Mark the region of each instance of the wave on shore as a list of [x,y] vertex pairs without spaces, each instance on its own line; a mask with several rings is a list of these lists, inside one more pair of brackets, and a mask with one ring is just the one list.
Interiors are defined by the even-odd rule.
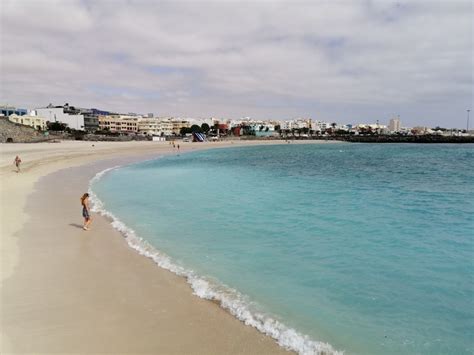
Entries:
[[293,350],[300,354],[343,354],[335,350],[330,344],[312,340],[306,335],[300,334],[295,330],[286,326],[279,321],[274,319],[270,316],[259,311],[256,305],[239,292],[218,282],[196,274],[191,270],[185,268],[173,262],[170,257],[155,248],[136,234],[134,230],[128,227],[115,216],[104,208],[104,204],[92,190],[92,185],[110,171],[121,167],[115,166],[97,173],[91,180],[89,184],[89,193],[93,211],[110,219],[112,226],[123,234],[129,246],[134,249],[141,255],[151,258],[157,265],[178,275],[186,278],[196,296],[201,298],[215,301],[237,318],[246,324],[252,326],[262,333],[271,337],[277,341],[279,345],[289,350]]

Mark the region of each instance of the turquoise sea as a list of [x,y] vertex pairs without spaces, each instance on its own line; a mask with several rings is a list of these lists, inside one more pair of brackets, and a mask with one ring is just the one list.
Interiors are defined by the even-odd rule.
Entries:
[[234,315],[277,339],[283,346],[308,354],[332,349],[350,354],[474,354],[474,145],[342,144],[296,145],[297,144],[217,149],[164,157],[111,170],[99,175],[91,184],[96,209],[113,217],[115,226],[123,231],[130,245],[162,266],[185,276],[198,296],[217,299]]

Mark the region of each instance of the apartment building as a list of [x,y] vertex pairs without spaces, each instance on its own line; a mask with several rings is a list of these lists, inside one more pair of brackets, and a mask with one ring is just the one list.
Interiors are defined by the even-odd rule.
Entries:
[[138,126],[138,132],[144,134],[149,135],[160,136],[162,131],[161,129],[161,125],[159,120],[155,118],[147,118],[139,121]]
[[181,129],[184,128],[190,128],[191,126],[189,122],[185,120],[177,119],[173,119],[171,120],[172,126],[172,134],[176,135],[180,135]]
[[331,124],[327,122],[319,121],[315,121],[311,122],[311,129],[315,131],[325,132],[327,129],[331,127]]
[[190,122],[181,119],[167,118],[143,118],[139,120],[138,126],[138,130],[140,133],[157,136],[163,136],[180,135],[183,127],[189,128],[191,126]]
[[162,133],[162,135],[160,132],[160,135],[167,136],[171,136],[173,133],[173,124],[172,119],[168,118],[166,119],[160,119],[160,129]]
[[139,123],[141,118],[136,116],[120,115],[108,115],[106,116],[102,115],[98,115],[99,123],[99,128],[102,130],[107,130],[111,132],[130,133],[139,133]]
[[81,113],[84,117],[84,130],[91,132],[93,132],[99,129],[99,123],[98,114],[94,112],[94,109],[87,109],[81,108],[80,111]]
[[390,132],[399,132],[401,129],[401,123],[399,117],[395,118],[390,119],[389,124],[389,128]]
[[46,118],[45,120],[44,118],[37,116],[12,114],[8,117],[9,121],[19,124],[28,126],[32,127],[37,130],[47,130]]

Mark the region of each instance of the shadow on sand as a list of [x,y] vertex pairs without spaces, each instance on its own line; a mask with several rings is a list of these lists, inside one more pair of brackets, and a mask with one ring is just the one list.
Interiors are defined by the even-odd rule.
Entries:
[[69,225],[73,227],[80,228],[78,229],[83,229],[83,226],[75,223],[70,223]]

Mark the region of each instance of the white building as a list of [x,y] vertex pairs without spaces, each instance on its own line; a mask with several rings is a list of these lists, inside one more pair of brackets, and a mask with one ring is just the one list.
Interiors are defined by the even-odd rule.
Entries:
[[382,125],[378,123],[374,124],[358,124],[355,126],[355,130],[359,132],[368,131],[375,133],[379,133],[379,134],[387,130],[387,126],[386,125]]
[[53,107],[51,108],[39,108],[33,111],[32,110],[32,115],[41,117],[50,122],[58,122],[66,124],[69,128],[79,130],[84,130],[84,117],[82,114],[78,114],[72,115],[64,112],[64,108],[57,108]]
[[194,125],[195,124],[199,126],[201,126],[205,123],[211,127],[214,125],[215,121],[219,121],[217,119],[211,118],[186,118],[182,120],[189,122],[190,126]]
[[299,118],[295,120],[294,119],[291,125],[291,128],[299,129],[306,128],[310,129],[311,127],[311,123],[312,123],[311,119]]
[[8,117],[10,121],[15,123],[32,127],[35,129],[39,130],[43,130],[43,131],[47,129],[46,121],[47,120],[43,118],[38,116],[24,115],[21,116],[16,114],[13,114]]
[[331,124],[327,122],[319,121],[313,121],[311,127],[312,130],[316,131],[325,132],[326,130],[327,129],[331,127]]
[[388,127],[390,132],[399,132],[401,129],[401,123],[399,117],[395,118],[390,119],[389,123],[389,127]]
[[149,119],[141,119],[138,123],[138,132],[149,135],[160,136],[164,136],[179,135],[182,127],[190,127],[190,123],[186,120],[171,118],[151,118]]
[[160,135],[169,136],[171,136],[173,133],[173,129],[174,127],[173,122],[171,118],[168,118],[164,119],[160,119],[159,121],[159,125]]
[[149,135],[160,135],[161,131],[161,125],[159,120],[155,118],[149,118],[147,119],[143,119],[138,122],[138,132],[141,133]]

